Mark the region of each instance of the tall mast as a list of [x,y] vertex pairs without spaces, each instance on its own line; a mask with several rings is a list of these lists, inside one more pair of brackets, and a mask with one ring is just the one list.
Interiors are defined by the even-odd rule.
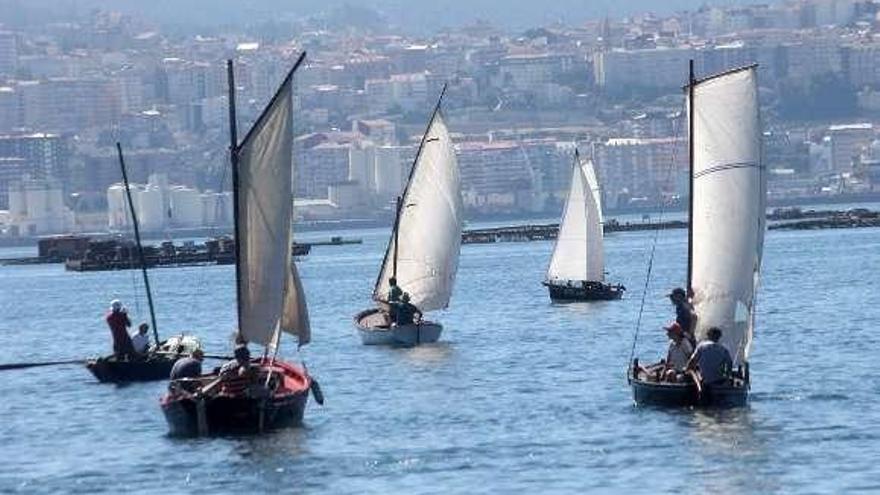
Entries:
[[122,151],[121,145],[118,141],[116,145],[128,204],[133,224],[137,247],[138,256],[144,282],[154,337],[157,347],[160,343],[151,291],[143,250],[139,230],[139,225],[132,199],[131,193]]
[[[424,132],[411,167],[403,193],[397,198],[395,222],[393,228],[393,234],[394,250],[392,254],[392,276],[396,279],[397,271],[399,226],[406,199],[418,162],[427,139],[428,133],[437,115],[441,109],[442,101],[447,89],[448,84],[444,83],[443,87]],[[378,276],[376,284],[377,289],[381,282],[381,278],[385,270],[385,264],[388,261],[383,261],[383,265]],[[385,260],[387,260],[389,245],[386,249]]]
[[693,255],[693,228],[694,206],[694,146],[695,142],[694,135],[694,90],[696,82],[694,70],[694,62],[692,58],[689,62],[688,103],[688,123],[689,129],[688,133],[689,185],[689,202],[688,229],[687,288],[687,295],[692,294]]
[[399,236],[399,225],[403,202],[403,198],[399,195],[396,199],[396,213],[395,222],[393,227],[394,231],[394,248],[392,270],[392,278],[396,279],[397,275]]
[[228,97],[229,103],[230,151],[230,159],[232,171],[233,204],[235,268],[236,284],[236,300],[238,329],[241,329],[242,302],[240,297],[241,287],[241,267],[240,246],[241,242],[239,220],[239,203],[240,199],[239,188],[238,146],[236,112],[234,70],[233,61],[228,58],[227,63]]

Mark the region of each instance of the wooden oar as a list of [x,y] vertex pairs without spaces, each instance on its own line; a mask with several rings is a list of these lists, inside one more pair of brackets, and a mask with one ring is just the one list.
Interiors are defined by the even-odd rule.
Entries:
[[224,360],[230,361],[236,359],[232,356],[213,355],[211,354],[203,354],[203,358],[207,359],[211,359]]
[[29,368],[32,367],[51,366],[56,365],[81,364],[85,362],[84,358],[74,360],[55,361],[41,362],[30,362],[20,363],[0,364],[0,371]]

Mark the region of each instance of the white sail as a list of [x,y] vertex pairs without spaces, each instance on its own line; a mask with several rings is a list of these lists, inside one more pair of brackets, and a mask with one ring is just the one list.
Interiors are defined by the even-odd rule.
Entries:
[[592,163],[582,163],[576,155],[571,179],[569,192],[547,275],[548,280],[604,281],[604,262],[602,220],[598,185]]
[[237,210],[238,216],[240,284],[239,290],[240,332],[247,341],[274,346],[273,337],[277,329],[297,335],[301,346],[310,340],[310,328],[304,294],[292,257],[292,114],[292,78],[288,77],[264,113],[251,130],[238,150],[239,185]]
[[[422,149],[414,164],[403,199],[398,228],[397,279],[399,288],[411,295],[411,302],[425,312],[448,307],[458,266],[463,216],[459,169],[449,133],[440,113],[436,112],[424,138]],[[393,270],[395,246],[393,231],[373,294],[374,300],[386,300]]]
[[756,68],[750,67],[698,82],[694,88],[694,145],[692,285],[696,312],[698,316],[697,337],[703,339],[708,328],[715,326],[722,330],[722,342],[731,351],[736,365],[747,360],[752,339],[754,302],[762,256],[765,221],[766,177],[761,162],[761,135]]
[[604,282],[604,233],[603,228],[604,222],[601,204],[601,193],[592,161],[585,161],[581,167],[586,181],[586,186],[591,193],[587,196],[587,243],[586,252],[587,276],[586,280]]

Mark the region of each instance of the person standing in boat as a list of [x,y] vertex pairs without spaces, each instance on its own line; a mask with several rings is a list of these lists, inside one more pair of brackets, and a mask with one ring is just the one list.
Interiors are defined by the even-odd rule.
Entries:
[[707,332],[708,339],[698,345],[687,365],[688,370],[698,369],[701,381],[704,386],[709,386],[722,383],[728,379],[732,370],[732,357],[727,348],[719,342],[723,332],[717,327],[710,327]]
[[696,323],[697,316],[693,306],[688,299],[687,294],[683,288],[678,287],[672,290],[668,295],[675,308],[676,314],[676,321],[682,330],[684,338],[688,340],[693,348],[697,344],[694,335],[694,330]]
[[389,280],[389,287],[388,302],[392,303],[400,301],[403,294],[402,289],[397,285],[397,281],[396,277],[391,277]]
[[678,322],[674,321],[664,327],[667,333],[669,340],[667,355],[665,365],[664,380],[671,382],[678,382],[682,380],[690,359],[693,353],[694,349],[690,342],[684,337],[684,333]]
[[138,331],[131,336],[131,340],[135,354],[146,354],[149,348],[149,338],[147,334],[150,326],[145,322],[139,325]]
[[116,299],[111,302],[110,310],[105,319],[110,329],[113,342],[114,355],[118,358],[133,356],[135,352],[132,342],[127,330],[131,325],[131,321],[127,315],[127,311],[120,300]]

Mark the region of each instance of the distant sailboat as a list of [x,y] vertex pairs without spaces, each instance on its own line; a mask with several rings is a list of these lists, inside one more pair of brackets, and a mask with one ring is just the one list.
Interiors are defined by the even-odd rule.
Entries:
[[255,375],[246,383],[215,374],[171,381],[169,394],[163,398],[161,404],[172,434],[181,435],[243,433],[255,433],[300,424],[311,388],[322,402],[316,383],[303,367],[276,359],[282,332],[297,335],[300,347],[310,341],[310,328],[304,293],[291,253],[292,239],[292,77],[306,56],[304,52],[290,71],[273,98],[239,146],[235,126],[234,74],[230,60],[228,66],[235,224],[236,238],[236,276],[239,335],[245,340],[266,347],[263,357],[252,360],[249,370]]
[[138,261],[143,277],[155,344],[143,355],[133,354],[129,356],[112,355],[86,360],[86,367],[99,381],[116,383],[167,380],[171,369],[177,359],[188,356],[201,346],[199,340],[191,335],[182,335],[174,336],[164,341],[160,341],[147,269],[140,236],[138,219],[133,205],[130,188],[121,145],[117,142],[117,149],[126,198],[130,213],[137,247]]
[[761,136],[756,65],[742,68],[699,80],[695,79],[691,62],[688,107],[690,132],[691,196],[688,268],[688,283],[697,317],[696,336],[698,340],[706,339],[708,329],[716,327],[722,330],[721,342],[732,356],[734,370],[725,382],[703,389],[697,382],[671,383],[662,381],[658,374],[641,367],[636,359],[629,371],[635,402],[644,404],[738,406],[746,404],[750,385],[748,362],[754,325],[755,299],[763,251],[767,180],[761,160]]
[[603,221],[600,190],[592,161],[583,162],[576,150],[569,191],[562,219],[544,285],[548,287],[551,299],[555,301],[582,301],[619,299],[626,289],[621,285],[605,284],[604,248],[603,243]]
[[389,300],[390,280],[396,278],[398,287],[412,299],[408,302],[421,312],[447,308],[451,296],[458,265],[463,219],[463,211],[459,170],[450,136],[440,110],[445,86],[423,137],[402,196],[397,201],[395,222],[373,293],[373,298],[378,307],[362,311],[355,316],[355,322],[364,345],[414,345],[438,341],[442,330],[442,324],[421,319],[398,321],[397,315],[404,302]]

